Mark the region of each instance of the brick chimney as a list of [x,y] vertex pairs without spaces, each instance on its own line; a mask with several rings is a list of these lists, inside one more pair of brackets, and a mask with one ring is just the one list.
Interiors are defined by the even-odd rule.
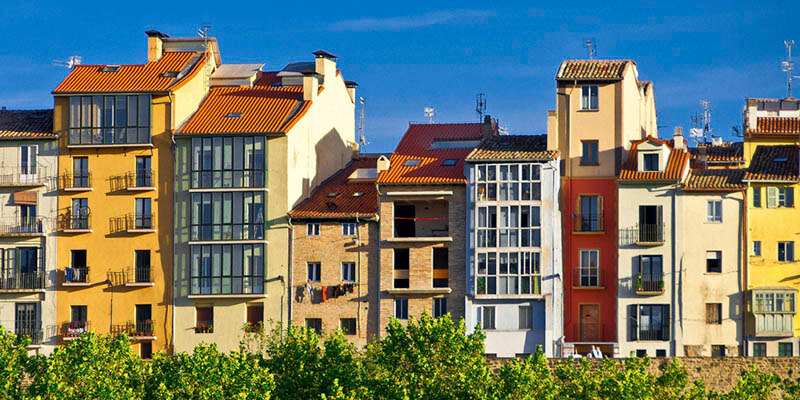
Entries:
[[499,131],[496,119],[492,119],[490,115],[486,115],[482,124],[482,137],[485,139],[490,137],[499,135]]
[[318,92],[320,75],[314,71],[303,71],[303,97],[304,101],[312,101],[316,99]]
[[320,81],[324,84],[325,80],[330,77],[331,79],[336,73],[336,60],[338,57],[332,54],[322,50],[318,50],[312,53],[315,57],[315,72],[321,76]]
[[148,37],[148,62],[151,62],[159,60],[163,54],[163,39],[170,37],[156,30],[149,30],[145,32]]

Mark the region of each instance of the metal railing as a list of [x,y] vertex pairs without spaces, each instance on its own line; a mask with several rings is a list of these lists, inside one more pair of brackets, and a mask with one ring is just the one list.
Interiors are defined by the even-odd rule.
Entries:
[[154,320],[139,320],[135,321],[129,321],[125,323],[112,325],[111,330],[112,335],[116,335],[125,334],[131,337],[149,337],[154,336]]
[[0,167],[0,186],[36,186],[45,185],[50,177],[48,174],[48,169],[42,166],[34,167],[10,166],[12,167]]
[[580,342],[599,341],[603,341],[603,325],[599,323],[579,323],[575,325],[575,336]]
[[638,224],[633,227],[622,229],[620,229],[620,245],[637,245],[660,244],[664,243],[664,223],[658,223],[656,224]]
[[147,265],[148,266],[140,266],[132,267],[128,268],[125,272],[125,283],[151,283],[151,266]]
[[150,230],[155,229],[156,216],[154,213],[148,214],[140,214],[130,213],[123,216],[110,218],[110,230],[112,233],[128,231],[145,230]]
[[603,213],[593,213],[583,214],[579,213],[574,215],[574,232],[603,232]]
[[44,332],[41,325],[41,321],[29,320],[14,320],[14,327],[15,325],[14,331],[15,335],[20,336],[26,336],[30,338],[32,345],[38,345],[42,343],[44,338]]
[[669,330],[667,326],[664,326],[660,329],[638,329],[638,340],[642,341],[651,340],[660,340],[664,341],[669,340]]
[[635,282],[635,290],[637,293],[648,292],[664,292],[664,285],[663,274],[659,273],[655,274],[643,275],[641,274],[637,275]]
[[80,174],[76,174],[64,173],[59,176],[58,181],[60,189],[87,189],[92,188],[92,176],[91,172],[85,172]]
[[45,285],[45,274],[44,270],[25,272],[13,271],[4,271],[0,276],[0,290],[27,290],[44,289]]
[[46,218],[42,217],[21,217],[12,219],[0,220],[0,236],[23,236],[38,235],[44,233],[46,221]]
[[573,286],[578,287],[602,287],[601,272],[600,268],[580,267],[574,268],[573,282]]
[[64,283],[89,283],[89,266],[84,266],[82,267],[65,267]]
[[58,220],[58,230],[87,230],[91,229],[91,215],[75,215],[70,213],[67,213],[59,215]]
[[90,328],[90,321],[70,321],[62,324],[62,330],[64,338],[75,338],[79,337],[83,334],[88,332]]

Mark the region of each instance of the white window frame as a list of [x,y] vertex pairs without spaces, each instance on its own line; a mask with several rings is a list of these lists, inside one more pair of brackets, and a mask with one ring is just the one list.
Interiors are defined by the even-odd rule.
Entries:
[[581,110],[588,110],[595,111],[599,110],[599,85],[582,85],[581,88]]
[[309,279],[313,282],[321,282],[321,262],[307,262],[307,279]]
[[352,223],[348,222],[346,223],[342,223],[342,235],[345,236],[356,236],[356,230],[357,228],[356,223]]
[[[600,276],[599,253],[599,249],[579,249],[579,271],[578,278],[579,286],[584,287],[600,287]],[[589,259],[590,265],[592,255],[593,255],[596,266],[594,269],[592,265],[584,266],[584,253],[589,253]],[[591,284],[583,285],[583,280],[584,276],[591,282],[593,277],[595,281],[595,284]],[[597,272],[594,274],[588,273],[593,269]]]
[[313,223],[308,223],[306,224],[307,230],[307,236],[320,236],[320,232],[321,228],[319,222],[315,222]]
[[352,262],[342,262],[341,265],[342,275],[341,277],[344,282],[356,282],[356,263],[351,261]]
[[708,200],[707,205],[707,222],[718,223],[722,222],[722,200]]

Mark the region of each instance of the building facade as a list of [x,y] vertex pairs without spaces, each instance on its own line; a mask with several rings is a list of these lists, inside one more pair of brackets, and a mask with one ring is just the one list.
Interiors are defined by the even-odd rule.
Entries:
[[101,333],[128,333],[144,358],[156,350],[170,351],[173,341],[171,304],[172,300],[173,199],[172,194],[173,160],[171,134],[181,121],[187,118],[207,92],[207,76],[218,63],[219,57],[215,40],[204,41],[193,38],[171,38],[157,31],[148,31],[148,63],[136,65],[77,65],[54,90],[54,132],[59,133],[58,150],[59,182],[57,226],[58,232],[57,249],[58,276],[57,317],[60,342],[70,340],[89,330]]
[[546,135],[536,136],[493,136],[484,140],[466,157],[467,192],[466,315],[465,320],[468,333],[478,326],[486,333],[485,347],[488,354],[504,357],[533,354],[539,347],[548,357],[561,356],[561,349],[554,345],[563,334],[562,308],[561,217],[558,205],[560,178],[558,153],[546,150]]
[[211,75],[211,89],[194,114],[180,126],[175,135],[175,228],[174,291],[176,351],[190,351],[201,342],[214,342],[224,351],[234,350],[251,328],[261,324],[266,330],[288,322],[288,308],[291,298],[289,211],[312,193],[313,188],[348,164],[357,150],[354,137],[354,83],[344,81],[336,66],[336,56],[317,50],[314,61],[290,63],[280,71],[261,71],[262,64],[224,64]]
[[56,322],[56,240],[54,226],[57,204],[56,176],[58,147],[56,137],[52,132],[52,110],[5,110],[0,110],[0,325],[19,336],[25,335],[32,339],[28,349],[34,353],[50,354],[56,344],[54,329]]

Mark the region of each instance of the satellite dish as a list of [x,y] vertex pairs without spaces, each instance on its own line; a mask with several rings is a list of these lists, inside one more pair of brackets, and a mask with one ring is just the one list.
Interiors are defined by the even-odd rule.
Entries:
[[425,106],[424,111],[425,116],[429,118],[429,123],[432,123],[434,115],[435,115],[435,109],[432,107],[426,107]]
[[66,61],[60,60],[53,60],[52,63],[54,65],[61,66],[66,68],[71,69],[77,65],[81,65],[82,57],[78,55],[74,55],[69,57],[70,58]]
[[703,137],[703,130],[699,128],[691,128],[690,131],[690,137]]

